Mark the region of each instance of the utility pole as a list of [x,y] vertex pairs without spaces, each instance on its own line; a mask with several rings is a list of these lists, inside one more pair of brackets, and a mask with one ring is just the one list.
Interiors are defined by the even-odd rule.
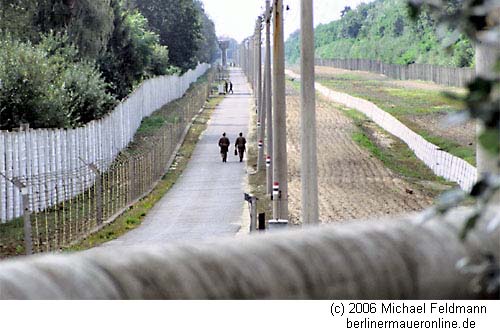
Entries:
[[262,96],[263,91],[262,86],[262,50],[261,39],[262,21],[262,17],[258,16],[256,24],[256,47],[257,55],[256,64],[257,88],[256,86],[257,95],[258,125],[258,152],[257,167],[257,171],[261,171],[265,167],[264,150],[265,124],[265,112],[263,108],[263,100]]
[[239,68],[244,69],[244,54],[245,56],[244,49],[244,41],[239,45],[238,62],[238,67],[241,67]]
[[273,161],[273,219],[280,220],[284,223],[288,221],[288,196],[287,173],[287,163],[286,122],[286,94],[284,64],[283,4],[283,0],[274,0],[273,15],[274,34],[273,39],[273,90],[274,94],[273,101],[273,152],[274,156]]
[[254,46],[254,92],[255,104],[258,116],[260,112],[258,109],[259,93],[260,93],[258,88],[259,82],[258,83],[259,78],[258,76],[259,70],[258,63],[259,53],[258,48],[259,50],[258,31],[258,22],[257,24],[258,19],[257,19],[253,38]]
[[271,60],[270,26],[271,22],[271,11],[270,0],[266,0],[266,9],[265,20],[266,30],[265,37],[266,41],[265,46],[265,52],[264,79],[265,83],[264,87],[265,91],[264,95],[265,97],[265,112],[267,120],[267,155],[266,159],[267,173],[267,193],[272,196],[273,176],[272,172],[273,148],[273,139],[272,104]]
[[248,38],[244,41],[245,49],[245,73],[248,81],[249,80],[250,80],[251,59],[250,54],[250,38]]
[[249,73],[249,78],[248,78],[252,88],[253,89],[255,88],[254,83],[254,39],[255,38],[251,37],[249,39],[249,48],[248,52],[249,58],[249,68],[248,75]]
[[303,224],[314,224],[319,223],[318,196],[317,166],[316,114],[315,109],[315,79],[314,56],[314,37],[313,14],[313,0],[301,0],[301,176],[302,198],[302,220]]

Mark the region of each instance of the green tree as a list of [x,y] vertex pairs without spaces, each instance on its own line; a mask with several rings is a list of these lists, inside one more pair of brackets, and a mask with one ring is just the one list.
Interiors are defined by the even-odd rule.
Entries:
[[114,27],[111,37],[108,42],[106,50],[98,60],[99,66],[107,82],[111,84],[111,92],[121,100],[128,95],[139,82],[146,78],[156,75],[162,75],[168,73],[169,69],[168,63],[169,59],[168,51],[166,47],[159,44],[159,36],[155,33],[147,29],[147,19],[138,11],[129,11],[124,9],[119,0],[111,0],[110,4],[113,9],[114,17],[113,25]]
[[169,49],[170,64],[180,68],[184,71],[196,67],[198,60],[197,56],[203,39],[202,34],[202,24],[201,15],[193,0],[136,0],[127,2],[129,7],[139,9],[142,14],[148,19],[149,27],[160,36],[160,43]]
[[[447,52],[441,46],[454,36],[453,29],[446,29],[438,30],[434,16],[425,10],[420,13],[416,21],[411,20],[405,0],[377,0],[366,4],[361,4],[353,10],[343,10],[341,19],[317,27],[315,33],[316,56],[322,58],[355,58],[374,59],[397,64],[425,63],[449,66],[459,66],[464,67],[472,65],[474,52],[469,40],[463,36],[457,41],[452,42]],[[299,34],[292,34],[285,45],[287,61],[292,63],[297,62],[300,56],[299,47]],[[445,11],[451,12],[461,4],[460,0],[447,1]]]
[[341,12],[341,17],[344,17],[345,15],[346,14],[352,10],[350,6],[345,6],[343,10]]
[[10,0],[0,0],[0,29],[9,33],[16,38],[27,40],[37,43],[43,35],[52,32],[58,32],[67,33],[70,39],[77,47],[82,58],[94,59],[105,50],[113,29],[113,13],[110,6],[110,0],[20,0],[16,1]]
[[30,42],[20,42],[9,36],[4,36],[0,41],[0,77],[2,81],[0,88],[0,129],[10,129],[18,127],[20,123],[28,123],[34,128],[68,127],[78,125],[100,117],[109,111],[115,102],[114,98],[106,92],[107,86],[96,67],[91,61],[78,61],[78,51],[69,41],[68,36],[59,34],[44,36],[38,45],[34,45]]
[[9,35],[18,39],[27,40],[31,40],[38,35],[32,27],[33,23],[33,19],[37,7],[33,5],[33,0],[0,0],[0,32],[9,33]]
[[203,2],[196,0],[195,5],[200,14],[202,27],[201,34],[202,32],[202,37],[200,41],[200,46],[196,57],[200,63],[211,63],[215,60],[217,56],[219,51],[218,44],[218,39],[215,30],[215,26],[212,20],[209,18],[204,9]]

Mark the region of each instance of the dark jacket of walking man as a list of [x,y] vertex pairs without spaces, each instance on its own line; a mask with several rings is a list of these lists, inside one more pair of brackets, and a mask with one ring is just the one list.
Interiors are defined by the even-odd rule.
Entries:
[[222,162],[227,162],[227,154],[229,149],[230,143],[229,139],[226,137],[226,133],[223,133],[221,138],[219,139],[219,143],[220,151],[222,159]]
[[239,137],[236,139],[235,146],[238,151],[240,160],[241,163],[243,160],[244,154],[246,150],[246,140],[244,136],[243,138],[243,133],[239,133]]

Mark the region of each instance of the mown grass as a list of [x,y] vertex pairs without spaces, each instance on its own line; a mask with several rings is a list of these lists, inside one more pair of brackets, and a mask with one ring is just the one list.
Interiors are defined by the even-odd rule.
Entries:
[[153,134],[164,126],[167,122],[166,118],[164,116],[160,115],[156,115],[147,118],[143,120],[139,128],[136,133],[136,134],[140,134],[144,136],[152,135]]
[[438,90],[394,87],[382,80],[366,80],[360,77],[340,74],[333,77],[318,77],[319,82],[332,89],[352,95],[372,102],[385,111],[389,113],[430,142],[438,146],[448,152],[469,162],[470,164],[475,165],[475,148],[466,143],[458,143],[454,141],[415,123],[411,118],[427,115],[435,115],[439,118],[445,114],[463,110],[464,106],[461,102],[452,99]]
[[195,120],[178,152],[174,163],[175,169],[170,169],[162,178],[150,194],[146,196],[121,215],[115,221],[98,232],[91,235],[79,243],[64,249],[64,251],[76,251],[88,249],[102,244],[115,239],[136,228],[140,225],[150,209],[169,191],[183,172],[186,167],[199,139],[200,136],[205,129],[215,107],[222,101],[223,97],[216,96],[211,98],[206,104],[203,112]]

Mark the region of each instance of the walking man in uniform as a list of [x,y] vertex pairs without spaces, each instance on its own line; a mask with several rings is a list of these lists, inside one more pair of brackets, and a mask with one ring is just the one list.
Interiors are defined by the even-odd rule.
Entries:
[[239,154],[240,162],[244,161],[243,160],[244,154],[246,150],[246,140],[244,136],[243,138],[243,133],[239,133],[239,137],[236,139],[235,146]]
[[229,149],[230,143],[229,139],[226,137],[226,133],[223,133],[221,138],[219,139],[219,143],[220,151],[222,159],[222,162],[226,163],[227,161],[227,154]]
[[229,82],[229,92],[227,93],[232,94],[234,94],[233,89],[233,84],[230,80]]

